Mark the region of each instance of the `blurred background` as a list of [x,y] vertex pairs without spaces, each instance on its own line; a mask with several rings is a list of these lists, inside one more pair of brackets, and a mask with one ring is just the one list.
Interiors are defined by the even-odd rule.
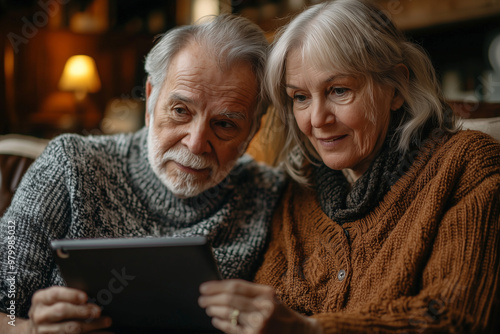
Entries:
[[[247,17],[262,27],[271,42],[276,30],[306,6],[320,2],[315,0],[0,0],[0,135],[16,133],[49,139],[64,132],[77,132],[83,134],[107,134],[138,130],[144,123],[144,58],[153,45],[155,37],[173,27],[192,23],[204,15],[233,12]],[[436,68],[445,94],[456,112],[466,118],[500,117],[500,0],[379,0],[376,1],[408,36],[427,50]]]

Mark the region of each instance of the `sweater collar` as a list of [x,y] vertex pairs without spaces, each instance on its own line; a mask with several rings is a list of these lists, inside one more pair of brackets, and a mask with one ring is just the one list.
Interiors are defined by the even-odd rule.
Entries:
[[218,185],[205,191],[197,196],[189,198],[181,198],[177,197],[161,182],[152,169],[148,159],[148,147],[147,142],[148,128],[144,127],[133,136],[132,144],[130,148],[128,164],[128,172],[135,194],[146,207],[149,214],[156,215],[164,219],[182,224],[189,224],[198,222],[209,217],[225,203],[230,195],[234,186],[230,176],[229,176]]

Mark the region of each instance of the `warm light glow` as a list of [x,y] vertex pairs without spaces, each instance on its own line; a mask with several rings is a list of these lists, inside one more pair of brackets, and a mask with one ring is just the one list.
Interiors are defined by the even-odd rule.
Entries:
[[87,92],[97,92],[101,87],[99,76],[96,67],[94,59],[88,56],[82,55],[77,55],[69,58],[65,65],[63,73],[59,83],[59,89],[66,91],[74,91],[79,98],[83,98]]
[[218,15],[219,13],[219,0],[194,0],[193,3],[192,17],[192,21],[193,23],[200,19],[201,18],[208,15]]

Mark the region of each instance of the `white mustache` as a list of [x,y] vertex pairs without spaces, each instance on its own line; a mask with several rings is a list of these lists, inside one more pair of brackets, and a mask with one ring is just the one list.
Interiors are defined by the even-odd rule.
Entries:
[[162,165],[168,161],[173,161],[187,167],[195,169],[201,169],[214,167],[214,163],[208,158],[192,154],[189,150],[181,148],[176,148],[168,151],[164,153],[161,159]]

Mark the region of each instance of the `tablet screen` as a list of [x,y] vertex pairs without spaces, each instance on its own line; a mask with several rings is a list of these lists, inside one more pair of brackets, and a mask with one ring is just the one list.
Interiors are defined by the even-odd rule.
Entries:
[[190,237],[188,238],[145,238],[111,239],[57,240],[52,242],[56,262],[66,283],[70,287],[85,291],[89,297],[89,301],[102,307],[102,313],[111,317],[113,321],[113,330],[117,333],[141,333],[156,332],[167,329],[171,330],[201,332],[217,332],[203,309],[198,306],[199,286],[204,281],[221,279],[211,249],[204,237]]

